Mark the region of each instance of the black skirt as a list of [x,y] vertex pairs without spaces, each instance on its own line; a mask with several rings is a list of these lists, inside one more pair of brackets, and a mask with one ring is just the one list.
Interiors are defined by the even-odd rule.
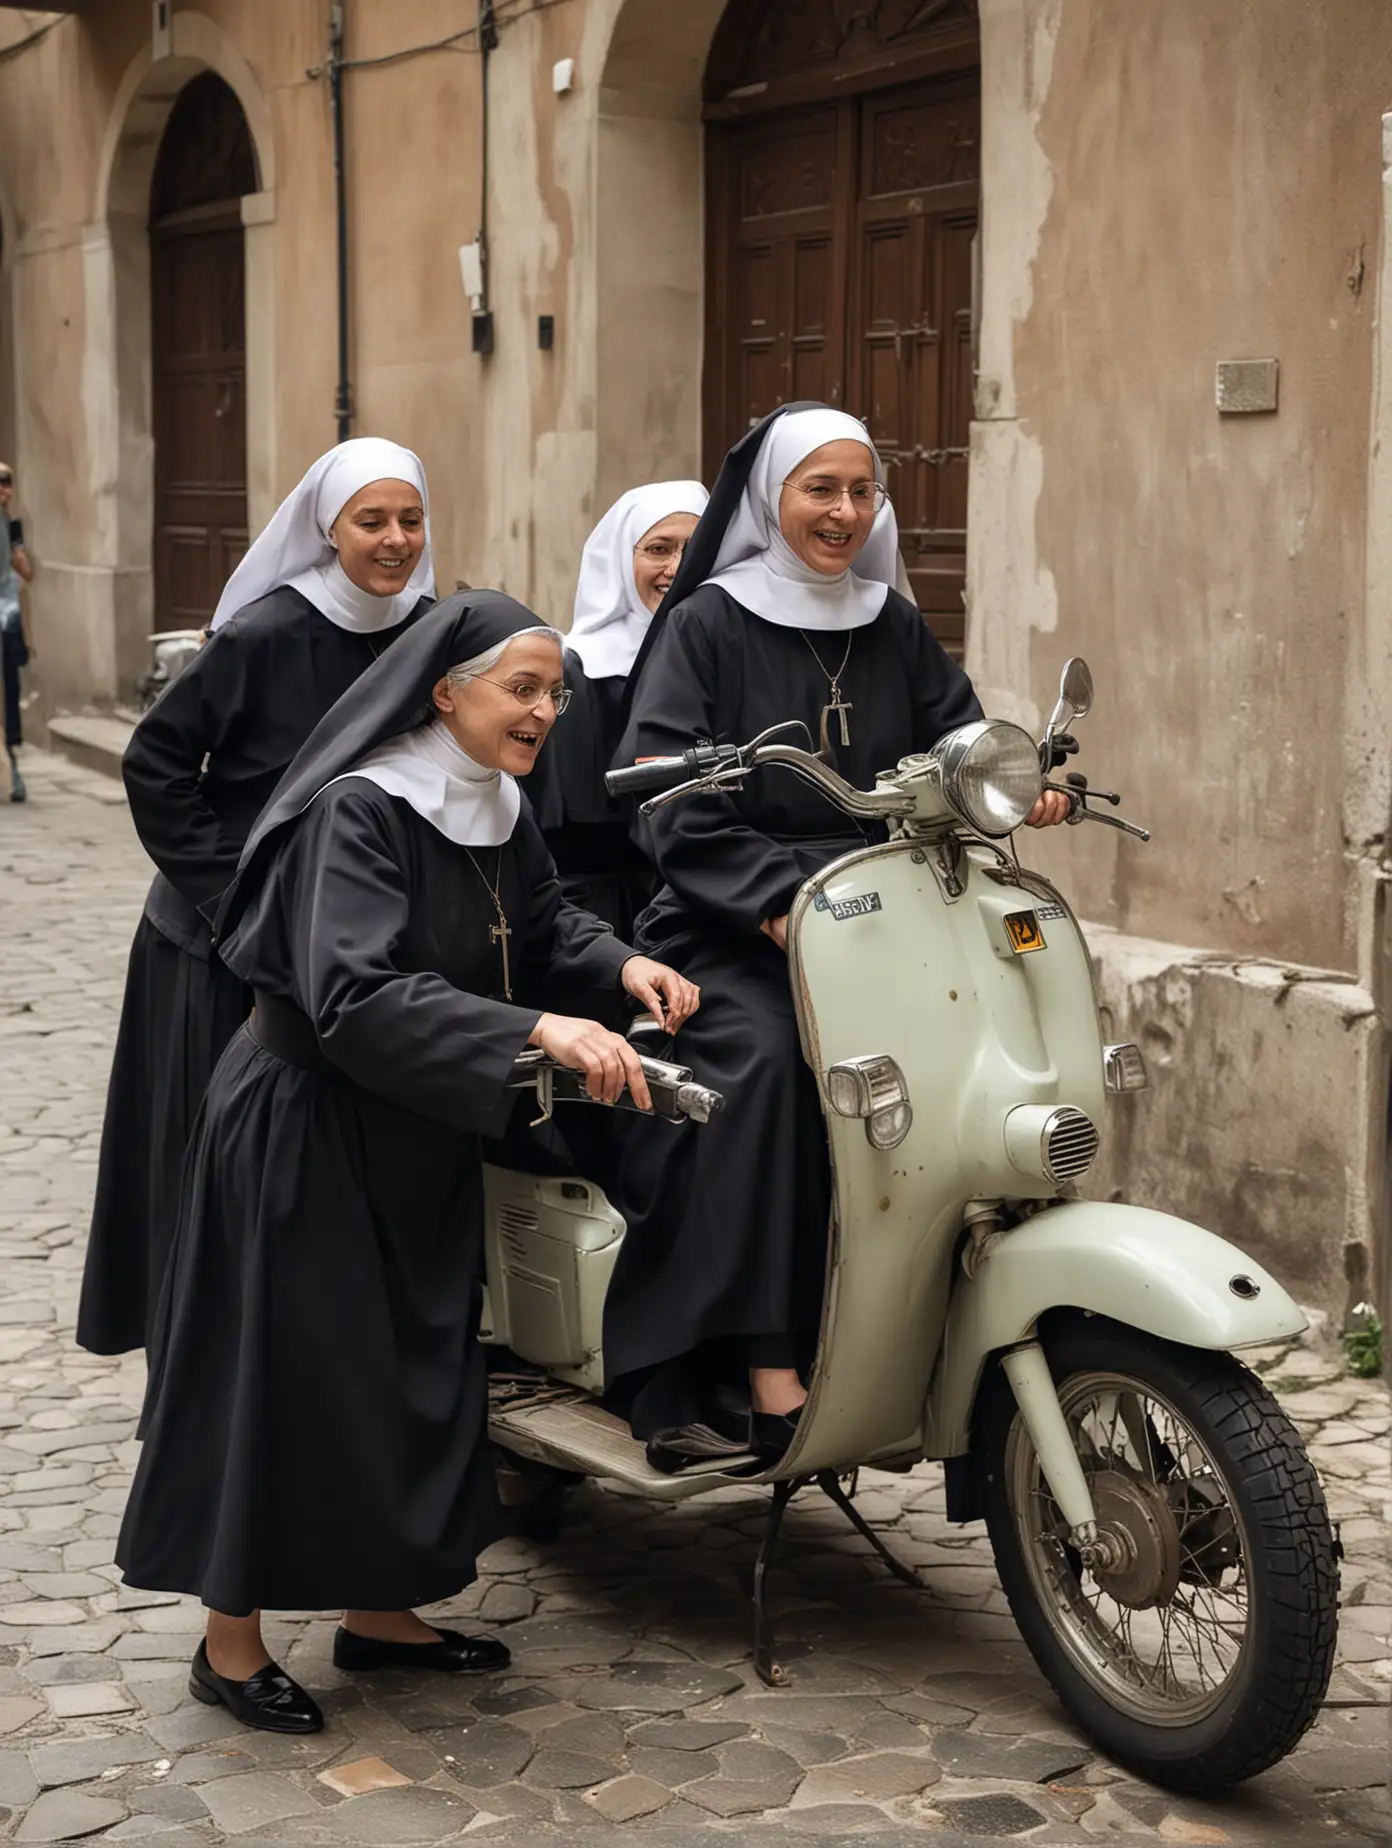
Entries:
[[143,1448],[116,1553],[129,1585],[190,1593],[229,1615],[265,1609],[404,1609],[452,1596],[475,1578],[477,1553],[503,1531],[486,1436],[486,1372],[477,1334],[481,1295],[483,1215],[477,1138],[390,1103],[341,1077],[305,1070],[262,1048],[248,1026],[234,1037],[213,1078],[189,1153],[183,1204],[151,1346]]
[[249,1012],[250,994],[216,957],[177,946],[145,916],[138,925],[131,952],[103,1128],[95,1202],[77,1323],[78,1344],[95,1353],[116,1354],[145,1347],[178,1211],[181,1166],[200,1104],[220,1055]]

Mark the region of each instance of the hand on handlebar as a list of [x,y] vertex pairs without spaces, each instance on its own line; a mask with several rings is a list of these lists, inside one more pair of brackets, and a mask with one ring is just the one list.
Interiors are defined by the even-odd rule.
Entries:
[[648,1008],[654,1019],[670,1034],[675,1034],[700,1006],[700,989],[673,968],[640,955],[632,957],[622,966],[621,978],[626,991]]
[[651,1111],[652,1100],[638,1054],[626,1039],[592,1020],[552,1014],[542,1014],[529,1037],[529,1043],[539,1047],[560,1065],[585,1073],[587,1094],[596,1102],[616,1103],[627,1086],[634,1104],[642,1111]]
[[1056,789],[1046,788],[1026,820],[1026,826],[1040,828],[1058,825],[1067,821],[1072,811],[1073,803],[1068,795]]

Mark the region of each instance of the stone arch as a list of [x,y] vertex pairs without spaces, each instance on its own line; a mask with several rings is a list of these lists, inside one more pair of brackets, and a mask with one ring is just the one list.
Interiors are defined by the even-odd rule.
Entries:
[[248,62],[217,25],[200,13],[179,11],[172,18],[167,55],[156,56],[148,45],[131,61],[115,91],[98,161],[92,219],[84,230],[84,278],[88,331],[85,360],[91,470],[99,512],[100,548],[110,587],[110,653],[96,677],[115,697],[128,696],[145,666],[153,611],[152,550],[154,451],[151,396],[151,332],[148,221],[150,186],[161,137],[177,97],[192,78],[211,70],[233,91],[246,119],[255,153],[260,189],[242,198],[246,269],[248,503],[251,529],[259,529],[273,508],[275,487],[274,244],[276,148],[269,105]]

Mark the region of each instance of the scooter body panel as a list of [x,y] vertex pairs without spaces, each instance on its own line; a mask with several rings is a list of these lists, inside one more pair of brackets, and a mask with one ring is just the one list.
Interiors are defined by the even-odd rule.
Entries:
[[[834,1207],[818,1365],[797,1438],[774,1474],[791,1476],[919,1450],[928,1390],[948,1311],[964,1208],[972,1198],[1049,1199],[1057,1185],[1020,1172],[1007,1155],[1004,1120],[1018,1105],[1075,1106],[1101,1125],[1104,1097],[1102,1050],[1087,951],[1075,920],[1053,888],[1032,876],[1026,889],[1001,854],[984,845],[968,847],[955,871],[961,894],[950,897],[928,843],[906,838],[848,855],[805,883],[788,924],[790,968],[805,1054],[817,1078],[826,1115],[833,1173]],[[830,1107],[826,1070],[840,1060],[880,1053],[892,1055],[903,1072],[914,1117],[908,1134],[893,1151],[872,1147],[863,1120],[838,1117]],[[1022,953],[1013,948],[1006,918],[1033,913],[1039,946]]]
[[990,1239],[972,1278],[958,1275],[946,1321],[941,1356],[928,1398],[925,1450],[932,1457],[954,1456],[967,1450],[974,1402],[988,1355],[1031,1337],[1038,1318],[1051,1309],[1066,1307],[1099,1314],[1167,1340],[1207,1350],[1230,1350],[1290,1337],[1304,1330],[1308,1319],[1281,1285],[1235,1246],[1201,1227],[1162,1212],[1114,1203],[1072,1201],[1053,1206]]

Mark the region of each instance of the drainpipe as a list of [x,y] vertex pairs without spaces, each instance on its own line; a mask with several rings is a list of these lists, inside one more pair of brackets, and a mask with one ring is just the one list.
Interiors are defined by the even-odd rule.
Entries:
[[344,0],[332,0],[330,11],[328,68],[332,118],[337,230],[337,287],[338,379],[335,406],[338,442],[343,442],[350,437],[353,414],[349,359],[349,315],[348,212],[344,144],[344,103],[343,76]]
[[472,346],[475,353],[486,356],[494,351],[494,321],[488,291],[488,198],[489,176],[489,60],[499,41],[494,0],[479,0],[478,21],[478,41],[481,57],[480,135],[481,153],[479,230],[477,237],[482,293],[477,300],[473,319]]

